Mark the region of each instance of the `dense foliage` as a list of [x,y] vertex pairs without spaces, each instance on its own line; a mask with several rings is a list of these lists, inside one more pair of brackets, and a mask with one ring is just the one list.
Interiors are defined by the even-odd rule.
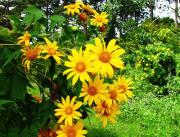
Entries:
[[150,91],[146,88],[151,88],[153,93],[155,93],[158,95],[165,95],[174,92],[179,93],[179,65],[179,31],[175,28],[173,23],[168,24],[166,18],[164,21],[158,20],[150,21],[152,20],[147,20],[143,23],[137,28],[127,33],[122,37],[120,38],[121,44],[127,51],[126,57],[126,61],[129,66],[127,70],[129,74],[129,69],[132,71],[130,75],[137,80],[142,82],[135,84],[135,86],[139,85],[142,92],[142,87],[140,86],[146,87],[143,92]]

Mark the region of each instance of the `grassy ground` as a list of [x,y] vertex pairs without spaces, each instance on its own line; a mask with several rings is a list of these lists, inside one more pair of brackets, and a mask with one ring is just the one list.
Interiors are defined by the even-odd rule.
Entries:
[[117,123],[114,125],[109,124],[105,129],[101,128],[101,126],[100,121],[93,117],[95,116],[90,117],[91,121],[87,120],[86,123],[86,127],[88,128],[89,134],[88,132],[88,137],[180,137],[180,95],[172,95],[164,97],[159,98],[154,96],[151,94],[147,94],[147,95],[140,97],[136,97],[128,103],[125,104],[121,106],[122,113],[118,118]]

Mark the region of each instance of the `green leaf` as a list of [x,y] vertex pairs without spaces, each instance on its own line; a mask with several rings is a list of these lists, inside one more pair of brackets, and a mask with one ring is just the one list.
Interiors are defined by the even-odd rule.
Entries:
[[26,26],[30,26],[33,22],[33,15],[28,15],[30,16],[25,16],[22,22],[22,23],[28,25]]
[[51,18],[51,22],[50,29],[52,29],[57,25],[62,25],[64,23],[65,19],[63,16],[58,15],[55,15],[51,16],[50,20]]
[[75,87],[76,87],[74,92],[75,96],[79,97],[79,96],[81,92],[82,87],[82,83],[79,79],[78,81],[75,85]]
[[8,88],[5,88],[6,86],[9,87],[9,85],[11,82],[11,78],[8,77],[4,74],[6,73],[0,73],[0,83],[3,83],[1,84],[0,85],[0,95],[4,95],[8,92]]
[[40,96],[40,90],[38,86],[39,85],[37,85],[34,83],[30,84],[33,86],[28,88],[28,93],[32,95],[39,96]]
[[[0,50],[0,60],[4,62],[8,57],[9,56],[11,55],[11,50],[10,52],[9,48],[5,47],[1,49]],[[0,67],[2,67],[1,65]]]
[[11,35],[10,30],[7,28],[0,26],[0,37],[5,36],[3,37],[7,37]]
[[7,65],[14,59],[16,59],[20,56],[21,52],[20,50],[17,50],[9,56],[8,57],[2,67],[3,68]]
[[31,6],[29,7],[25,10],[24,11],[26,15],[22,22],[22,24],[27,24],[25,25],[29,26],[33,23],[35,23],[40,19],[43,17],[45,17],[45,15],[43,11],[39,9],[34,6]]
[[27,92],[27,86],[29,86],[29,83],[26,77],[23,73],[18,70],[13,70],[13,72],[1,73],[0,76],[0,84],[1,82],[0,89],[0,95],[2,95],[6,96],[7,99],[18,99],[22,101],[24,101],[25,97],[25,95]]
[[12,91],[10,96],[13,98],[18,98],[16,99],[24,100],[26,92],[27,92],[26,85],[27,85],[27,81],[24,76],[14,74],[14,76],[12,80],[12,85],[11,83],[12,86],[11,91]]
[[19,128],[15,127],[13,128],[9,128],[8,130],[7,137],[19,137],[18,132],[19,132]]
[[12,27],[13,28],[13,32],[16,33],[18,30],[19,24],[20,26],[20,21],[18,17],[14,15],[10,15],[12,16],[8,16]]
[[0,107],[3,105],[10,103],[15,103],[13,101],[9,100],[0,100]]

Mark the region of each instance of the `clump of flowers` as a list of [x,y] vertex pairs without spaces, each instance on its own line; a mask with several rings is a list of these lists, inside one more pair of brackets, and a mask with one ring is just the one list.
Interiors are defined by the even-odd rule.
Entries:
[[70,4],[66,6],[63,7],[66,9],[66,13],[70,16],[75,16],[76,14],[78,15],[80,20],[89,24],[90,25],[98,27],[100,32],[105,32],[106,30],[106,25],[107,25],[109,21],[108,17],[109,15],[105,12],[98,13],[96,10],[91,7],[91,5],[87,4],[82,3],[84,2],[79,1],[73,4]]
[[[57,64],[61,64],[61,57],[64,55],[62,51],[60,51],[56,41],[51,42],[48,38],[44,38],[44,39],[46,43],[43,45],[42,45],[38,43],[37,42],[35,46],[34,47],[34,43],[30,43],[30,37],[29,37],[23,42],[25,42],[24,45],[22,43],[22,47],[21,52],[23,53],[22,56],[22,63],[25,69],[28,71],[30,70],[30,67],[32,62],[37,60],[38,59],[42,59],[42,58],[46,60],[49,58],[53,58],[56,62]],[[22,37],[26,37],[27,33],[30,36],[29,32],[26,31],[24,35],[24,36],[19,37],[18,40]],[[19,41],[18,42],[19,44]]]
[[[87,134],[87,130],[85,130],[83,120],[85,118],[84,113],[88,114],[87,109],[91,110],[102,123],[102,127],[106,127],[107,123],[115,123],[117,117],[120,113],[120,106],[122,102],[126,102],[128,99],[133,97],[132,88],[132,81],[124,76],[120,75],[121,70],[125,68],[122,57],[125,52],[117,43],[117,39],[113,39],[106,43],[102,35],[95,37],[90,37],[91,42],[87,42],[83,44],[83,47],[75,47],[67,50],[63,49],[63,45],[52,38],[44,38],[38,39],[36,36],[35,40],[30,40],[34,38],[27,30],[24,35],[18,38],[18,42],[21,46],[22,58],[22,64],[27,72],[31,72],[31,67],[36,64],[44,62],[44,67],[50,67],[45,72],[44,78],[47,77],[46,81],[50,82],[50,93],[46,94],[51,98],[57,98],[52,100],[56,107],[54,111],[54,114],[56,118],[55,125],[58,125],[55,131],[56,131],[57,137],[83,137]],[[66,9],[67,14],[71,18],[79,19],[83,22],[82,27],[84,27],[86,34],[88,30],[84,25],[100,27],[103,32],[109,22],[108,15],[106,12],[99,13],[93,9],[90,5],[80,2],[76,2],[63,7]],[[38,137],[43,136],[44,131],[40,130]],[[44,98],[42,98],[38,103],[42,103]],[[48,134],[50,133],[48,129]]]

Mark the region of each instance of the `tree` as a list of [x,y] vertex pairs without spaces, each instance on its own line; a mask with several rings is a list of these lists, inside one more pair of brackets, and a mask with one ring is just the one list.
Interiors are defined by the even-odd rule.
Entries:
[[[150,9],[151,7],[151,16],[153,19],[153,13],[155,2],[154,0],[107,0],[107,1],[104,6],[103,4],[102,7],[111,15],[111,19],[110,30],[108,33],[108,37],[114,37],[115,33],[115,32],[119,31],[117,32],[121,35],[122,35],[134,27],[138,25],[143,18],[145,18],[148,13],[147,12],[145,9],[149,7]],[[118,31],[115,31],[116,28],[117,30]]]

